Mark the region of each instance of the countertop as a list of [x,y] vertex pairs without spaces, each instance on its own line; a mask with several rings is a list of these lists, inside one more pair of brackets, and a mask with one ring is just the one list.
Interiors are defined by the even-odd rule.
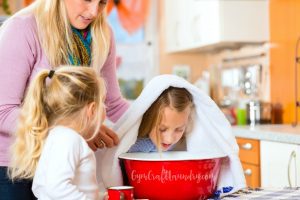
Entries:
[[271,141],[278,142],[293,144],[300,144],[300,125],[296,126],[297,127],[292,127],[292,125],[285,124],[283,125],[266,125],[244,126],[232,126],[233,132],[233,134],[237,137],[252,139]]

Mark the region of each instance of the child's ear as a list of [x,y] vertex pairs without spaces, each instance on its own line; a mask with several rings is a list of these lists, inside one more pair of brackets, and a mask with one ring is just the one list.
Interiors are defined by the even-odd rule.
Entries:
[[86,113],[88,118],[92,118],[94,116],[95,112],[96,103],[94,102],[92,102],[87,105]]

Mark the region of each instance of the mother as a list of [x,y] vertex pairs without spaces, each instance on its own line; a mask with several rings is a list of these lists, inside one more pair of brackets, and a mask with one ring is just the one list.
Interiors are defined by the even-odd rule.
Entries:
[[[111,30],[106,22],[105,11],[107,0],[37,0],[32,5],[20,11],[6,21],[0,29],[0,190],[1,198],[8,199],[34,199],[31,190],[31,180],[21,180],[12,184],[5,174],[9,163],[9,148],[16,125],[20,106],[29,83],[38,71],[42,69],[54,69],[61,64],[81,65],[93,67],[103,76],[106,81],[108,94],[106,98],[107,114],[108,118],[112,121],[118,120],[128,107],[128,103],[121,96],[116,76],[115,57],[115,42]],[[103,146],[103,141],[107,147],[112,147],[118,143],[118,139],[115,133],[103,125],[96,139],[88,145],[94,150]]]

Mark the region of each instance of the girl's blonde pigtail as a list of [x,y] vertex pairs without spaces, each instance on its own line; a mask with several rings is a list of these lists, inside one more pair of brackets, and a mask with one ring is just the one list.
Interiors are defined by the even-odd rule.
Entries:
[[9,175],[12,180],[23,178],[27,179],[33,178],[34,173],[37,166],[38,161],[40,157],[43,145],[48,132],[48,125],[47,114],[46,109],[43,103],[43,97],[45,93],[46,89],[46,79],[48,75],[48,71],[43,71],[35,78],[30,86],[25,98],[24,104],[22,109],[16,133],[16,139],[12,147],[11,166],[9,170]]

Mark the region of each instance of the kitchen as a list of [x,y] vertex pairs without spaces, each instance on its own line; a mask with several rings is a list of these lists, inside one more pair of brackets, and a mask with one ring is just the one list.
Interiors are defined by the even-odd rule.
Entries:
[[[169,0],[151,1],[151,11],[146,25],[145,36],[146,46],[143,46],[150,55],[147,69],[139,74],[140,79],[146,72],[145,83],[156,74],[181,74],[191,82],[205,90],[224,112],[228,119],[233,124],[233,130],[240,148],[240,158],[242,162],[247,183],[249,187],[298,187],[300,178],[300,161],[299,156],[300,148],[299,108],[295,105],[299,105],[299,66],[296,60],[298,56],[298,39],[300,35],[300,18],[299,14],[300,2],[296,0],[265,0],[233,1]],[[22,1],[15,0],[10,2],[10,9],[14,11],[22,7]],[[125,68],[126,60],[122,55],[123,62],[120,66]],[[264,108],[268,114],[263,114]],[[253,102],[251,108],[249,101]],[[145,65],[142,61],[139,65]]]
[[[205,5],[205,1],[166,1],[158,1],[158,19],[157,26],[159,59],[158,57],[159,74],[174,73],[174,68],[182,68],[188,75],[189,81],[196,84],[199,79],[206,82],[200,85],[218,104],[231,121],[233,125],[233,130],[240,148],[240,158],[242,162],[247,183],[249,187],[298,187],[300,158],[296,155],[300,153],[299,144],[300,135],[299,120],[299,109],[295,106],[299,99],[299,66],[295,61],[297,56],[298,40],[300,32],[300,17],[297,11],[300,7],[299,1],[279,1],[275,0],[265,1],[220,1],[220,9],[213,8],[213,4],[218,1],[206,1],[208,10],[212,8],[212,12],[201,11],[200,7]],[[250,77],[251,86],[247,90],[246,72],[254,69],[254,73]],[[242,114],[242,119],[239,119],[237,111],[239,107],[248,112]],[[214,19],[222,21],[213,25],[210,19]],[[242,72],[243,82],[238,77]],[[196,42],[190,42],[194,38]],[[251,108],[249,103],[252,99]],[[209,29],[205,33],[205,28]]]
[[[273,187],[298,186],[297,179],[299,180],[299,158],[295,155],[299,154],[300,147],[298,142],[300,134],[299,121],[299,110],[296,106],[300,96],[295,97],[295,93],[299,93],[299,72],[295,52],[298,47],[297,39],[300,33],[300,17],[297,13],[300,5],[298,1],[281,1],[272,0],[266,1],[231,1],[239,5],[230,6],[230,2],[220,0],[220,7],[215,13],[223,23],[215,26],[198,18],[205,17],[205,12],[196,11],[190,23],[203,23],[215,31],[219,28],[220,32],[204,35],[210,44],[209,38],[214,38],[213,34],[217,35],[212,45],[197,43],[190,44],[179,41],[190,37],[182,37],[176,35],[173,29],[169,30],[174,35],[177,47],[172,45],[169,38],[163,39],[160,47],[160,73],[172,73],[172,67],[178,63],[191,66],[191,81],[195,82],[203,71],[209,71],[211,76],[210,85],[210,95],[221,106],[236,110],[242,104],[242,108],[248,110],[248,124],[250,117],[249,110],[255,115],[254,111],[245,105],[247,101],[256,100],[267,107],[258,107],[260,114],[257,120],[253,119],[251,125],[233,125],[233,130],[240,148],[240,156],[248,186],[253,187]],[[258,91],[247,94],[245,87],[240,86],[236,76],[229,77],[230,73],[238,75],[237,69],[256,65],[262,68],[256,72],[260,79]],[[169,20],[175,20],[175,26],[185,26],[184,16],[181,14],[176,16],[171,15]],[[160,22],[160,37],[168,37],[168,31],[162,28],[167,29],[171,22]],[[189,13],[194,11],[184,7],[185,2],[179,1],[176,13]],[[205,28],[193,26],[193,31],[185,33],[192,37],[201,37],[200,31]],[[219,80],[223,78],[221,72],[225,73],[231,82],[222,84],[229,87],[223,87]],[[260,117],[264,116],[263,109],[268,112],[267,118],[271,121],[267,124],[261,125],[262,121]],[[229,100],[236,104],[232,107],[224,100],[224,92],[229,92]],[[196,0],[189,4],[196,9],[197,5],[205,2]],[[172,11],[170,4],[176,4],[166,1],[164,5],[166,10]],[[235,118],[231,124],[238,124],[238,114],[234,113]],[[162,15],[168,20],[168,13],[161,8]],[[271,117],[270,109],[268,104],[272,104],[273,112]],[[207,19],[214,18],[210,11]],[[177,27],[178,32],[183,31]]]
[[[259,94],[254,97],[272,104],[274,113],[280,113],[275,116],[273,113],[272,119],[274,123],[279,123],[283,125],[260,125],[254,120],[254,126],[232,126],[240,148],[240,157],[243,165],[248,187],[273,187],[298,186],[297,179],[299,180],[299,159],[296,155],[299,151],[299,138],[300,130],[299,126],[294,127],[290,124],[295,123],[295,112],[299,113],[299,109],[295,108],[295,51],[297,39],[300,33],[299,21],[300,17],[297,13],[300,5],[298,1],[248,1],[253,7],[249,6],[252,10],[245,8],[237,11],[236,5],[231,14],[235,13],[239,19],[232,19],[225,12],[227,8],[224,4],[224,12],[219,14],[225,24],[221,26],[232,35],[222,35],[214,30],[214,34],[220,34],[213,45],[189,44],[188,38],[199,37],[202,27],[191,30],[187,26],[191,23],[200,23],[197,14],[201,16],[201,12],[196,9],[194,18],[187,19],[186,13],[192,12],[190,8],[199,8],[193,4],[201,3],[201,1],[190,1],[190,7],[186,8],[189,3],[180,1],[167,1],[159,3],[159,21],[158,25],[159,35],[159,69],[160,73],[173,73],[173,67],[177,65],[187,65],[191,67],[190,81],[195,82],[202,75],[203,71],[208,71],[212,74],[222,70],[222,68],[236,69],[233,67],[257,65],[264,66],[260,73],[262,81]],[[218,77],[210,76],[210,94],[217,102],[221,92]],[[252,97],[244,94],[240,97],[242,101],[249,101]],[[203,22],[206,26],[213,25]]]

